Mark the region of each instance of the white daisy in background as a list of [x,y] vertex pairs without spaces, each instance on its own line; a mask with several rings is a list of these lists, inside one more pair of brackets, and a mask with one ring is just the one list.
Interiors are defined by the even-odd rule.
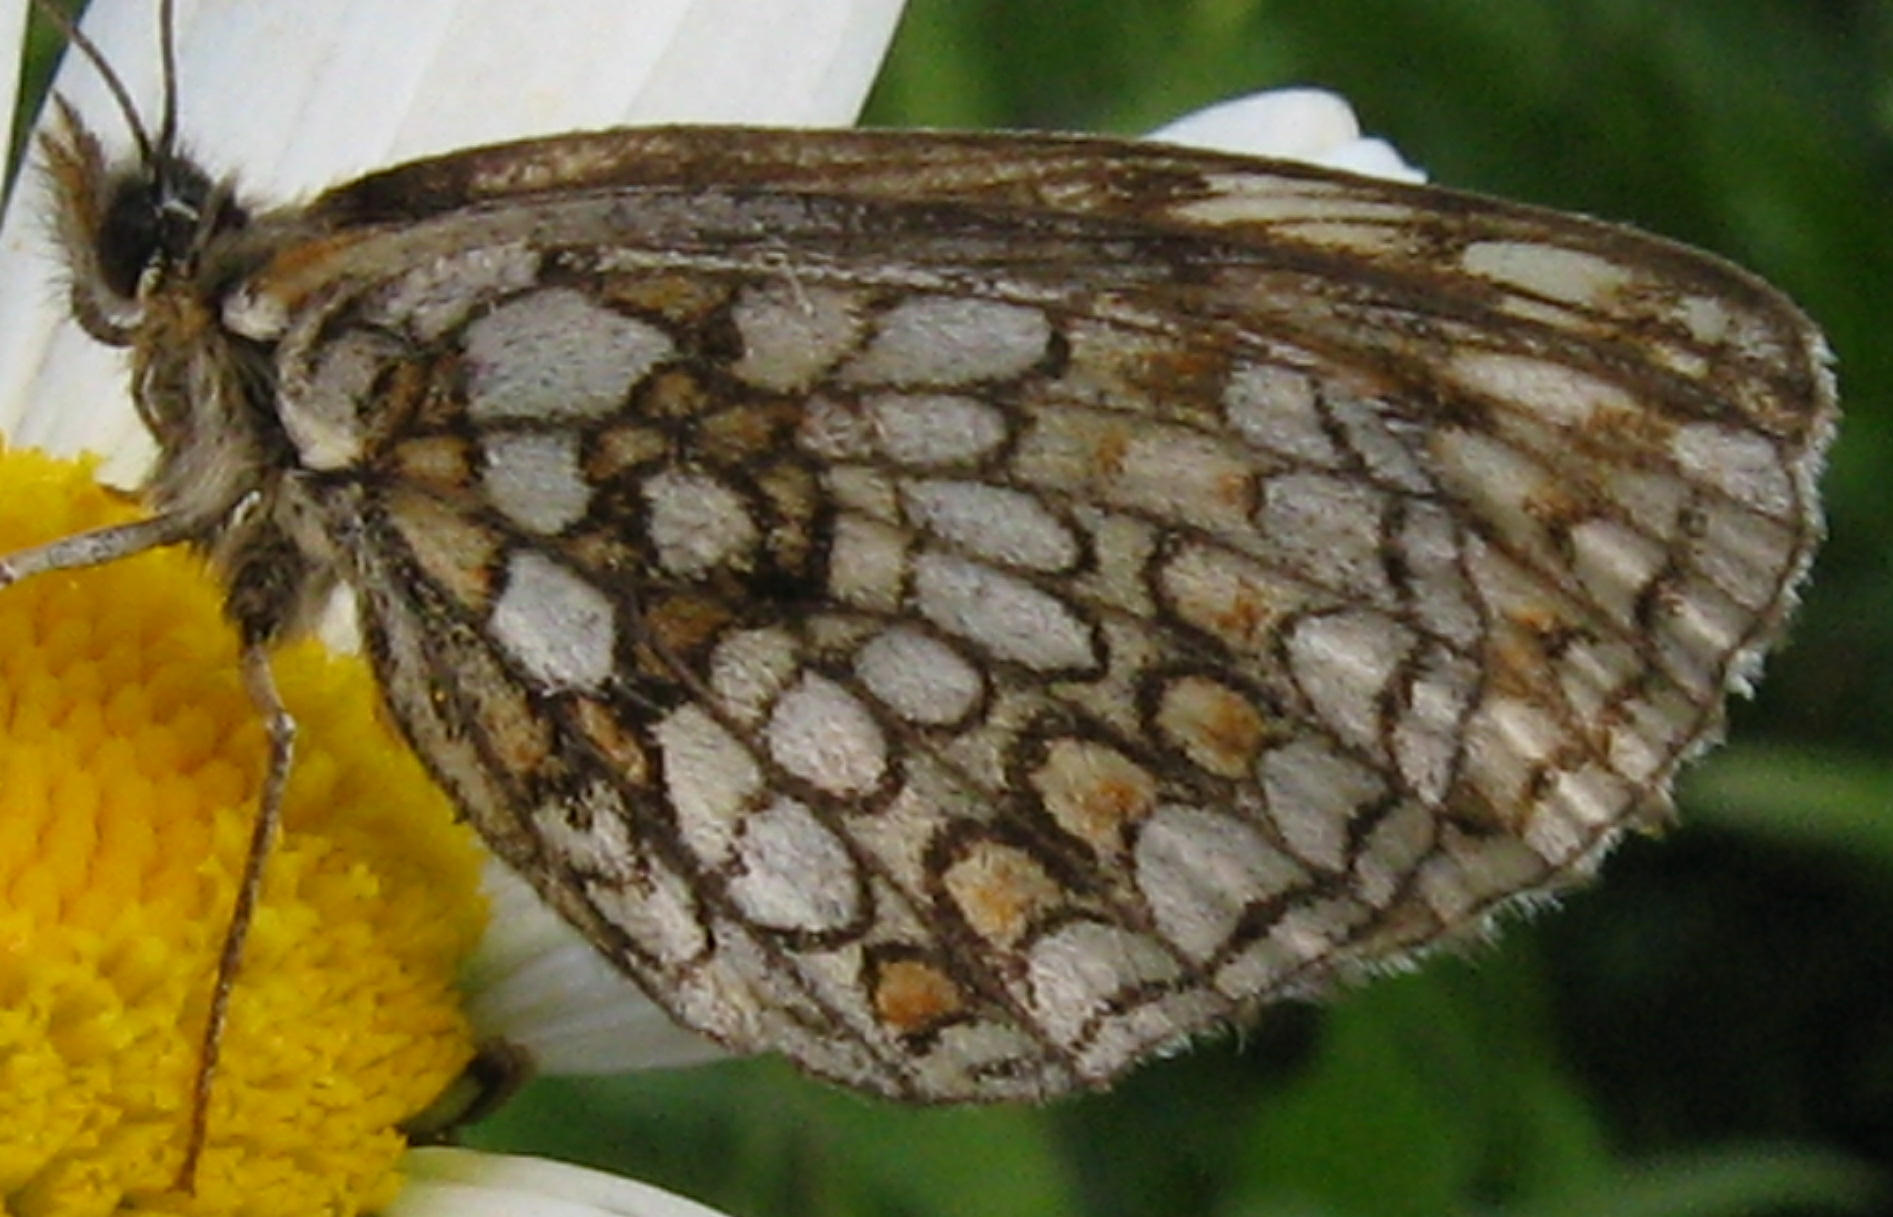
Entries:
[[[205,1001],[252,818],[264,744],[213,589],[188,554],[161,552],[86,572],[35,579],[0,594],[0,944],[0,1077],[9,1110],[0,1141],[0,1191],[22,1214],[103,1211],[148,1204],[172,1212],[707,1214],[700,1206],[606,1175],[534,1160],[408,1146],[399,1128],[454,1081],[482,1041],[507,1041],[543,1070],[604,1072],[701,1060],[715,1050],[673,1024],[484,855],[377,716],[365,669],[310,642],[286,649],[275,666],[302,733],[284,821],[237,984],[193,1196],[166,1194],[182,1153]],[[552,14],[508,0],[333,0],[301,4],[184,0],[177,9],[181,127],[192,150],[259,200],[292,199],[381,164],[504,138],[661,120],[834,125],[853,121],[899,13],[899,0],[573,0]],[[0,247],[0,552],[131,514],[93,480],[133,485],[151,450],[129,407],[122,358],[71,325],[46,235],[44,193],[29,171],[10,200]],[[1160,134],[1183,141],[1412,176],[1385,145],[1360,139],[1351,111],[1333,96],[1302,89],[1215,107]],[[98,0],[85,25],[149,120],[159,107],[154,6],[146,0]],[[92,66],[70,56],[56,85],[112,148],[130,141]],[[0,4],[0,54],[16,64],[26,0]]]

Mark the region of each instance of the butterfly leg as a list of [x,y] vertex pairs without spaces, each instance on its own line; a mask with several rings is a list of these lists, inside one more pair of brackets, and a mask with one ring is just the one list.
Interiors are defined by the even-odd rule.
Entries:
[[265,868],[280,824],[284,792],[293,761],[296,723],[279,697],[265,646],[253,643],[244,647],[241,662],[246,692],[262,718],[269,741],[269,759],[233,908],[228,920],[214,978],[192,1094],[191,1121],[185,1156],[173,1186],[187,1194],[193,1190],[195,1170],[206,1139],[209,1100],[228,1014],[228,1006],[262,884]]
[[130,523],[90,530],[0,556],[0,589],[34,575],[55,570],[73,569],[102,564],[149,550],[169,546],[203,535],[202,521],[179,514],[168,514]]

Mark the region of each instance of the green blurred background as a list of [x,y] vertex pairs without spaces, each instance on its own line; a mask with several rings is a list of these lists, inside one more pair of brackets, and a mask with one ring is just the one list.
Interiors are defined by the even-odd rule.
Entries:
[[856,1098],[761,1061],[607,1080],[542,1080],[469,1139],[487,1147],[537,1151],[620,1170],[748,1217],[1122,1217],[1177,1214],[1228,1217],[1783,1215],[1893,1212],[1893,593],[1887,532],[1893,503],[1893,5],[1865,0],[913,0],[868,117],[877,124],[1052,127],[1134,133],[1217,98],[1284,84],[1319,83],[1348,95],[1369,132],[1387,137],[1437,181],[1622,220],[1723,253],[1786,288],[1826,327],[1838,355],[1846,418],[1826,483],[1831,531],[1795,630],[1756,702],[1736,707],[1731,743],[1691,771],[1681,789],[1684,827],[1661,841],[1632,840],[1611,859],[1602,882],[1479,949],[1311,1006],[1283,1008],[1248,1033],[1145,1068],[1114,1092],[1037,1110],[913,1111]]

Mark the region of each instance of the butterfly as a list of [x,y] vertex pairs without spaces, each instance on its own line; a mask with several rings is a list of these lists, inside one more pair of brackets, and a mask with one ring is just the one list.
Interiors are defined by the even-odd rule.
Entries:
[[1822,532],[1815,481],[1837,412],[1822,336],[1778,291],[1715,257],[1612,224],[1453,191],[1151,143],[1062,135],[661,127],[578,134],[466,150],[381,170],[289,207],[253,201],[179,152],[170,118],[150,137],[125,107],[140,149],[118,162],[66,107],[43,142],[77,321],[97,340],[130,349],[132,401],[158,448],[144,519],[0,558],[0,583],[179,543],[202,552],[223,587],[249,687],[274,741],[246,902],[274,827],[294,729],[269,680],[269,649],[306,628],[338,588],[354,600],[382,695],[417,756],[496,853],[678,1020],[736,1049],[780,1051],[820,1077],[910,1102],[1036,1099],[1099,1084],[1195,1035],[1483,929],[1496,912],[1585,878],[1622,831],[1664,823],[1675,770],[1720,734],[1725,704],[1781,632]]

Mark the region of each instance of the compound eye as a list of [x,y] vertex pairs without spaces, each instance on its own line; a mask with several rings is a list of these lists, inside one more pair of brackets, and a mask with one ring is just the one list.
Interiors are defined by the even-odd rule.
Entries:
[[140,279],[156,254],[160,234],[159,205],[156,192],[151,183],[140,179],[126,179],[116,187],[106,208],[96,241],[99,272],[109,290],[128,301],[136,297]]

